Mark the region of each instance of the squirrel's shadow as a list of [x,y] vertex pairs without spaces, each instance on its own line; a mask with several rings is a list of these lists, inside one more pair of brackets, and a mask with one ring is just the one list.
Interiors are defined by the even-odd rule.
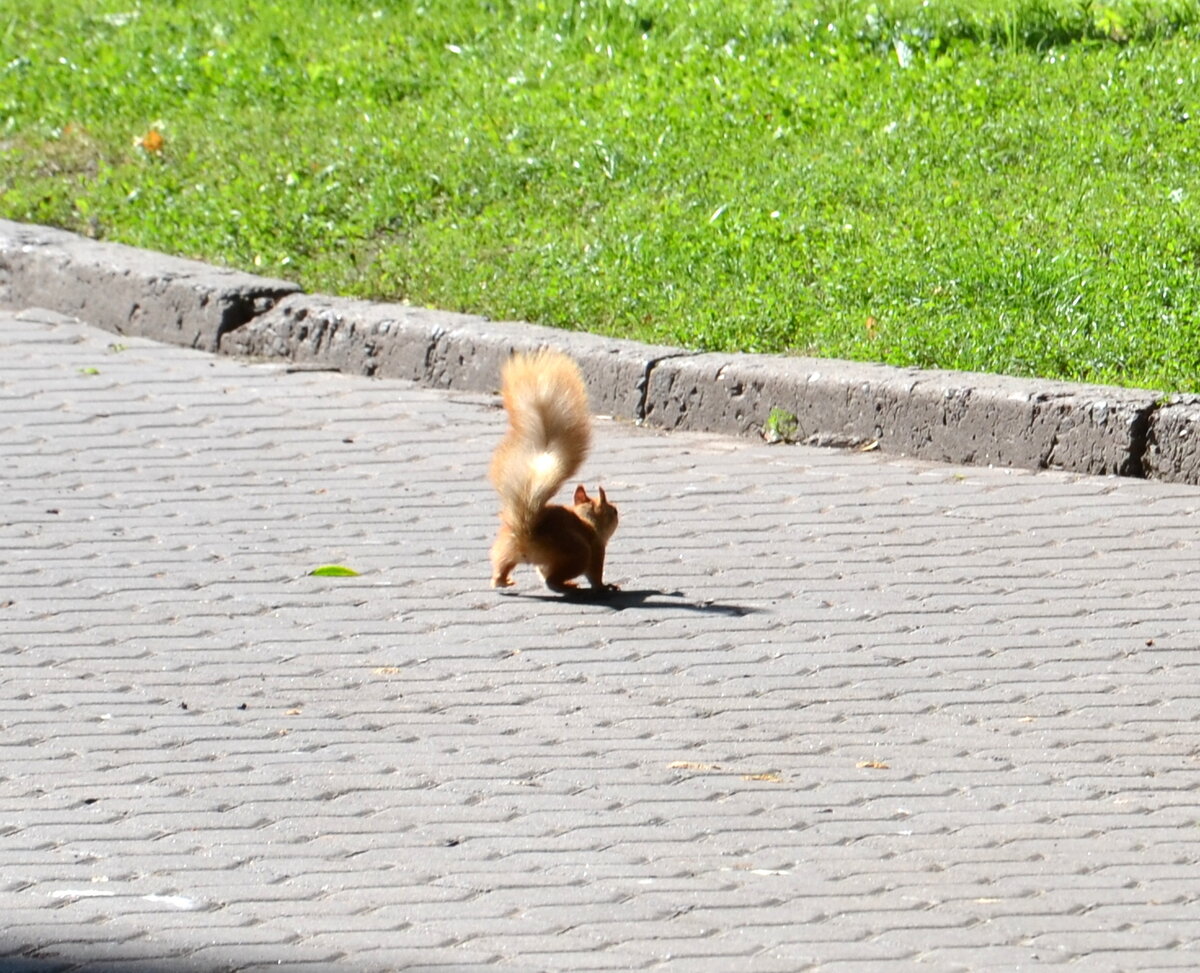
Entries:
[[505,593],[504,597],[514,597],[551,602],[567,602],[602,606],[617,611],[632,609],[655,610],[681,610],[699,613],[738,617],[760,612],[765,609],[709,600],[693,602],[688,600],[682,591],[668,592],[655,589],[621,590],[594,592],[586,587],[574,590],[560,593],[542,591],[521,593],[517,592]]

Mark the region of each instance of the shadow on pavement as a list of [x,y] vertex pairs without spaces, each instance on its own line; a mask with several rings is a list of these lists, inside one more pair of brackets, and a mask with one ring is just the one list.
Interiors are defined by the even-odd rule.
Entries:
[[766,609],[705,599],[694,601],[688,600],[686,595],[679,591],[669,592],[656,589],[623,589],[605,592],[593,592],[585,587],[572,592],[505,593],[501,596],[552,602],[564,601],[598,605],[617,611],[631,609],[654,610],[680,610],[705,614],[738,617],[761,612]]
[[[53,956],[0,955],[0,973],[125,973],[229,973],[269,971],[283,973],[328,973],[332,970],[360,973],[353,960],[314,961],[310,959],[291,959],[281,958],[273,963],[259,958],[242,963],[225,960],[207,962],[186,956],[165,956],[159,959],[142,956],[125,960],[114,958],[111,946],[102,946],[95,955],[90,955],[86,945],[80,944],[70,949],[55,947]],[[396,973],[482,973],[493,966],[448,966],[435,960],[430,963],[402,963],[387,968]]]

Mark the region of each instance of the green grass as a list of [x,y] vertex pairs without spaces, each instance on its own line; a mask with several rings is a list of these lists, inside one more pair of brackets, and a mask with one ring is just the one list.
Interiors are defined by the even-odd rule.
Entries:
[[[0,12],[0,214],[290,278],[310,290],[395,299],[699,348],[800,353],[1200,392],[1200,2],[1172,2],[810,2],[779,0],[299,0],[279,4],[246,0],[25,0]],[[153,128],[164,137],[159,153],[136,144]]]

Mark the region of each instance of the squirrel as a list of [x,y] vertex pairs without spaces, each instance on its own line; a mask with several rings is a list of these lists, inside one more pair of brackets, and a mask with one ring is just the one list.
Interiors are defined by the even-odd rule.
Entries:
[[606,546],[618,524],[618,513],[601,487],[596,498],[589,497],[583,485],[576,487],[572,507],[549,504],[561,485],[573,476],[587,455],[591,440],[591,420],[586,388],[576,362],[561,352],[545,349],[532,354],[515,353],[502,368],[502,396],[510,427],[492,457],[489,476],[501,499],[501,527],[491,550],[492,587],[512,586],[511,572],[521,563],[535,564],[548,589],[564,593],[578,589],[573,579],[585,574],[594,592],[612,592],[618,587],[602,581]]

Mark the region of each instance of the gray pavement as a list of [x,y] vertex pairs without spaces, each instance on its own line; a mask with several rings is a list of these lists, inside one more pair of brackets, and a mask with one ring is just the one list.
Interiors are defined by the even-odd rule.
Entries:
[[[50,311],[0,312],[0,971],[593,971],[1086,970],[1190,970],[1200,966],[1200,626],[1197,488],[1147,480],[948,466],[854,451],[778,446],[601,420],[586,481],[602,481],[623,514],[608,563],[625,594],[610,603],[563,600],[541,591],[524,568],[511,595],[486,587],[495,502],[483,474],[504,422],[492,397],[240,360],[103,332]],[[328,562],[359,569],[357,579],[307,576]]]

